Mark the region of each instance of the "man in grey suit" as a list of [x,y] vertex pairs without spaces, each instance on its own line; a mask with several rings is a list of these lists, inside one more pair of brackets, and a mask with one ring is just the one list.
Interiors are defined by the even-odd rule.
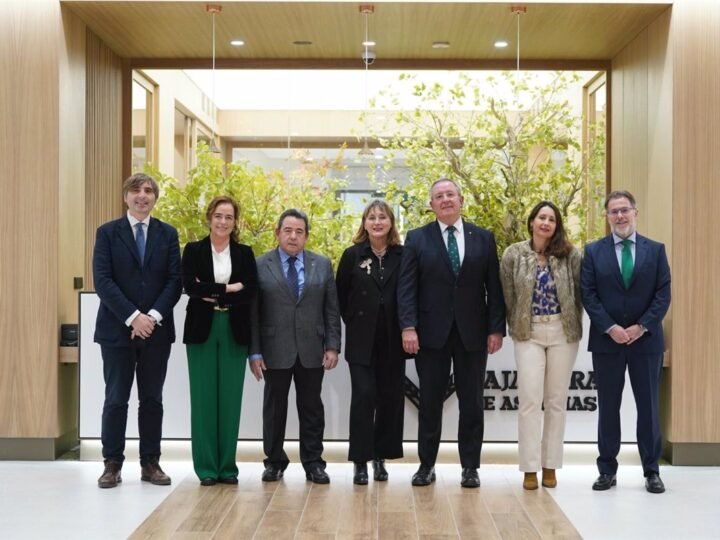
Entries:
[[263,440],[266,457],[262,481],[278,481],[290,462],[283,448],[287,416],[289,387],[293,378],[295,382],[299,423],[300,458],[308,480],[320,484],[326,484],[330,481],[325,469],[326,464],[322,457],[325,420],[321,392],[324,370],[332,369],[337,365],[341,331],[337,294],[332,267],[328,258],[304,249],[309,233],[308,217],[300,210],[290,209],[281,214],[275,233],[278,241],[278,247],[257,259],[259,291],[253,304],[253,319],[250,352],[250,369],[257,380],[265,379],[263,410]]

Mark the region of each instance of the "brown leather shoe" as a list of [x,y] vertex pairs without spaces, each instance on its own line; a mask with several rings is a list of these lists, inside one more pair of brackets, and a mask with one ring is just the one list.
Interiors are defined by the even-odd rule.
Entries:
[[122,464],[116,461],[106,460],[105,463],[105,468],[103,473],[98,480],[98,488],[112,488],[117,487],[118,484],[122,482],[121,473]]
[[166,475],[160,467],[158,461],[154,460],[141,466],[141,480],[156,485],[170,485],[171,481],[170,477]]
[[542,468],[542,486],[549,488],[553,488],[557,486],[557,481],[555,471],[555,469],[550,469]]
[[527,490],[537,490],[538,486],[537,473],[533,472],[524,472],[523,488]]

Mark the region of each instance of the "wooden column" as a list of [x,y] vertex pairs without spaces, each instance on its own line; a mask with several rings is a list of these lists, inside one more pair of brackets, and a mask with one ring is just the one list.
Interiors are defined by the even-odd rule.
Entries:
[[640,212],[638,219],[639,231],[666,244],[672,268],[672,306],[665,323],[668,346],[663,384],[663,434],[666,440],[666,456],[675,464],[720,464],[720,363],[718,359],[720,340],[717,323],[720,318],[720,283],[716,277],[720,261],[720,243],[717,238],[720,221],[717,202],[720,192],[720,106],[720,3],[710,0],[677,0],[674,5],[637,36],[612,61],[612,157],[612,189],[630,189],[637,196]]
[[720,333],[717,328],[720,317],[720,281],[717,276],[720,265],[720,212],[717,207],[720,196],[720,49],[720,3],[714,0],[679,0],[672,7],[671,37],[673,45],[673,161],[672,218],[673,240],[673,305],[672,382],[668,438],[674,463],[720,464]]
[[59,44],[62,34],[60,3],[53,0],[37,0],[30,2],[13,0],[0,3],[0,113],[0,161],[3,171],[0,178],[3,206],[0,217],[0,327],[0,458],[9,457],[28,449],[26,442],[34,438],[50,441],[61,436],[58,418],[58,295],[59,149]]

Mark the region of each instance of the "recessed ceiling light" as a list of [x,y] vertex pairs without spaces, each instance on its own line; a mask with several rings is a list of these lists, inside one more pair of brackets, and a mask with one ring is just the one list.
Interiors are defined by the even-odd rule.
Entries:
[[363,41],[362,44],[362,46],[367,47],[372,47],[376,45],[376,42],[374,41]]
[[499,40],[494,43],[494,47],[499,48],[504,48],[508,46],[508,42],[503,40]]
[[450,43],[447,41],[436,41],[432,43],[432,48],[435,49],[446,49],[450,47]]
[[245,41],[240,39],[233,39],[235,40],[231,40],[230,43],[232,46],[241,47],[245,45]]
[[293,41],[292,44],[298,46],[308,46],[313,44],[313,42],[308,40],[295,40],[297,41]]

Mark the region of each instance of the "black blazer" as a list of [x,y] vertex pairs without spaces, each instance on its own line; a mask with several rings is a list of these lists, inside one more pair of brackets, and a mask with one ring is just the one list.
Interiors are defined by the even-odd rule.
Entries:
[[144,262],[140,263],[134,236],[127,216],[104,224],[98,228],[93,255],[93,275],[95,288],[101,302],[97,315],[94,341],[102,345],[116,347],[129,346],[131,330],[124,322],[137,310],[145,314],[153,308],[163,316],[161,324],[165,331],[156,335],[165,336],[172,343],[175,339],[173,308],[181,296],[180,255],[177,231],[170,225],[151,217],[148,227]]
[[445,346],[454,321],[467,351],[483,351],[487,349],[487,336],[491,333],[505,334],[505,305],[499,277],[499,264],[495,240],[492,233],[463,220],[465,251],[459,277],[455,277],[438,222],[434,221],[424,226],[408,232],[403,252],[398,285],[398,300],[399,320],[401,328],[415,327],[419,337],[420,347],[439,349]]
[[230,241],[231,272],[230,283],[242,282],[244,287],[241,291],[233,293],[225,293],[225,284],[215,283],[211,244],[209,236],[199,241],[188,243],[185,247],[182,258],[182,280],[185,291],[189,297],[185,322],[183,343],[188,344],[204,343],[208,338],[214,313],[214,305],[202,298],[214,298],[220,306],[229,307],[231,329],[237,344],[249,345],[251,332],[250,306],[257,291],[257,269],[253,252],[249,246]]
[[390,246],[384,259],[384,279],[382,284],[375,273],[368,274],[367,269],[359,266],[369,258],[376,264],[369,243],[365,242],[345,249],[338,266],[336,284],[341,315],[346,327],[346,343],[344,356],[348,362],[369,365],[372,353],[377,325],[377,319],[381,301],[384,303],[387,338],[390,345],[390,358],[404,360],[405,354],[402,348],[401,332],[397,316],[397,293],[398,273],[402,252],[402,245]]

